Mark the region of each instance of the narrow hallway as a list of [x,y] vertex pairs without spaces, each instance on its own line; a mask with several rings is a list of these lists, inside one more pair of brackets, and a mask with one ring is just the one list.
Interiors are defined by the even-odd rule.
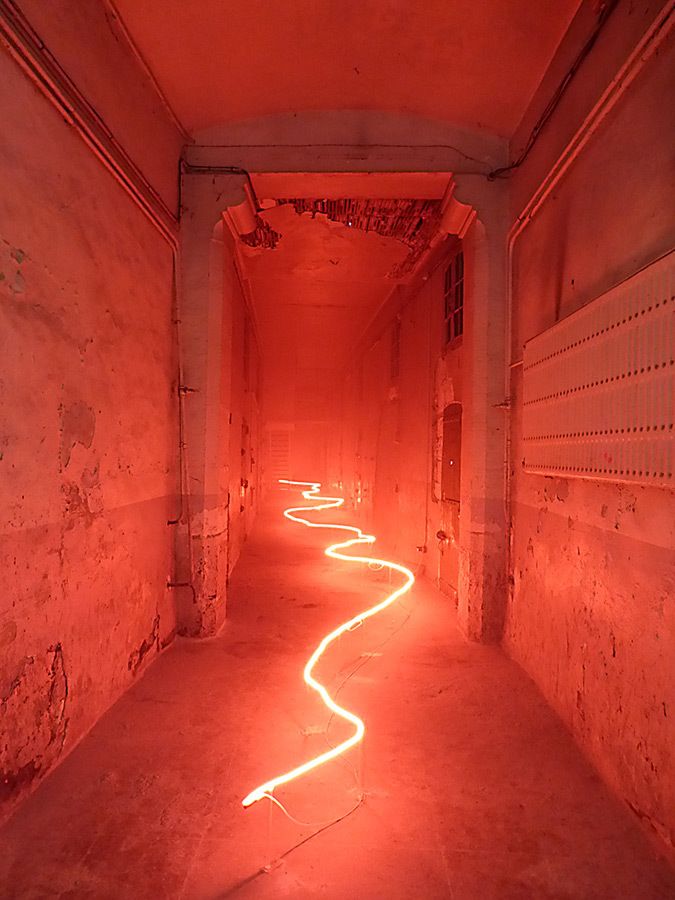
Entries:
[[451,601],[421,578],[401,603],[348,636],[326,660],[321,671],[333,688],[349,678],[340,697],[367,721],[363,760],[357,751],[280,790],[278,795],[296,818],[328,821],[345,813],[365,788],[365,803],[341,822],[301,844],[315,829],[298,827],[262,803],[243,811],[239,801],[255,784],[325,748],[327,712],[302,683],[301,672],[309,652],[326,631],[386,590],[381,574],[327,559],[321,552],[331,534],[287,522],[280,513],[292,494],[272,492],[242,553],[231,584],[227,624],[219,636],[205,642],[176,641],[127,692],[19,810],[1,834],[0,896],[28,898],[223,898],[227,897],[436,898],[514,900],[518,898],[665,898],[675,896],[675,875],[658,856],[625,807],[608,792],[528,677],[497,648],[465,641],[456,629]]
[[[0,0],[0,427],[0,900],[214,900],[231,897],[351,900],[675,900],[675,178],[675,121],[664,102],[675,84],[675,0],[339,0],[85,0]],[[376,538],[383,567],[325,557],[332,534],[286,520],[281,508],[298,497],[280,487],[308,477],[345,502],[334,514]]]

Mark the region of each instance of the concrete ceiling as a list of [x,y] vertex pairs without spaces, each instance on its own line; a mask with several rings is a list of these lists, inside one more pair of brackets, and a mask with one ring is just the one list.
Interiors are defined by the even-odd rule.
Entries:
[[557,0],[547,3],[530,0],[338,0],[289,0],[275,3],[268,0],[201,0],[197,3],[180,0],[114,0],[129,31],[181,121],[193,133],[231,122],[314,111],[375,110],[442,121],[507,137],[513,133],[579,4],[579,0]]
[[324,416],[351,349],[361,336],[380,305],[386,300],[396,283],[387,277],[388,272],[407,256],[407,247],[395,239],[357,230],[329,220],[324,216],[298,215],[290,205],[268,209],[263,216],[282,237],[275,250],[242,250],[255,308],[265,372],[265,405],[270,418],[279,420],[318,419]]

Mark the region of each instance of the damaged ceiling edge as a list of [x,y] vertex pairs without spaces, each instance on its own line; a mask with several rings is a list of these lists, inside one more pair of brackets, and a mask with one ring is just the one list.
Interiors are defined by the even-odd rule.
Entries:
[[[366,233],[373,232],[381,236],[397,240],[408,246],[408,256],[388,273],[390,278],[399,279],[410,273],[422,256],[440,225],[443,207],[442,201],[438,199],[334,199],[278,198],[275,202],[276,206],[291,205],[298,215],[308,214],[314,218],[318,215],[326,216],[329,220]],[[239,237],[250,248],[274,249],[282,236],[260,215],[256,215],[256,229]]]

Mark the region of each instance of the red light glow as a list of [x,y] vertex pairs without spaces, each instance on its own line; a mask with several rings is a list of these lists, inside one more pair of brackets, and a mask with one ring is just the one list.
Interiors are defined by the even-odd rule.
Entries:
[[320,501],[317,505],[309,507],[292,507],[284,510],[284,516],[290,520],[314,528],[327,528],[354,533],[356,537],[328,546],[324,552],[327,556],[344,561],[364,563],[398,572],[406,578],[404,584],[389,594],[380,602],[354,616],[336,628],[323,638],[306,663],[303,675],[306,684],[319,694],[325,705],[331,712],[352,724],[354,728],[353,734],[338,745],[289,771],[267,781],[249,793],[241,802],[246,808],[266,796],[271,798],[275,788],[293,780],[343,754],[362,741],[365,731],[365,725],[359,717],[337,703],[322,684],[313,677],[313,670],[329,646],[343,634],[356,628],[394,603],[397,599],[410,590],[415,579],[411,570],[400,564],[367,556],[355,556],[342,552],[359,544],[372,545],[375,541],[375,536],[363,533],[359,527],[339,524],[311,522],[297,513],[335,508],[343,506],[344,498],[319,496],[321,484],[317,482],[300,482],[281,479],[280,483],[305,488],[302,492],[304,499]]

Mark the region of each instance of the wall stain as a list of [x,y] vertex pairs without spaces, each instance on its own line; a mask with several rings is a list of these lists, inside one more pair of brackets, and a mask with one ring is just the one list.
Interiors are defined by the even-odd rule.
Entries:
[[159,649],[159,630],[160,618],[158,614],[154,618],[151,634],[145,638],[139,648],[130,654],[128,662],[128,669],[135,675],[145,657],[154,647]]
[[15,640],[18,631],[16,621],[12,620],[8,620],[0,625],[0,647],[4,647],[10,645]]
[[62,468],[66,469],[70,461],[73,448],[79,443],[87,449],[91,447],[95,431],[96,418],[93,409],[83,402],[77,402],[67,407],[61,405],[59,411],[60,415],[61,447],[60,452]]
[[3,691],[0,697],[0,732],[24,734],[25,742],[18,748],[0,747],[0,803],[21,793],[58,761],[65,744],[69,722],[66,712],[69,688],[62,647],[59,643],[48,648],[45,658],[39,659],[34,656],[24,657],[16,667],[12,676],[5,676]]
[[62,484],[61,490],[65,499],[65,530],[70,530],[74,528],[78,520],[82,521],[86,527],[90,527],[96,516],[89,507],[87,495],[80,492],[80,487],[74,482],[67,481]]

